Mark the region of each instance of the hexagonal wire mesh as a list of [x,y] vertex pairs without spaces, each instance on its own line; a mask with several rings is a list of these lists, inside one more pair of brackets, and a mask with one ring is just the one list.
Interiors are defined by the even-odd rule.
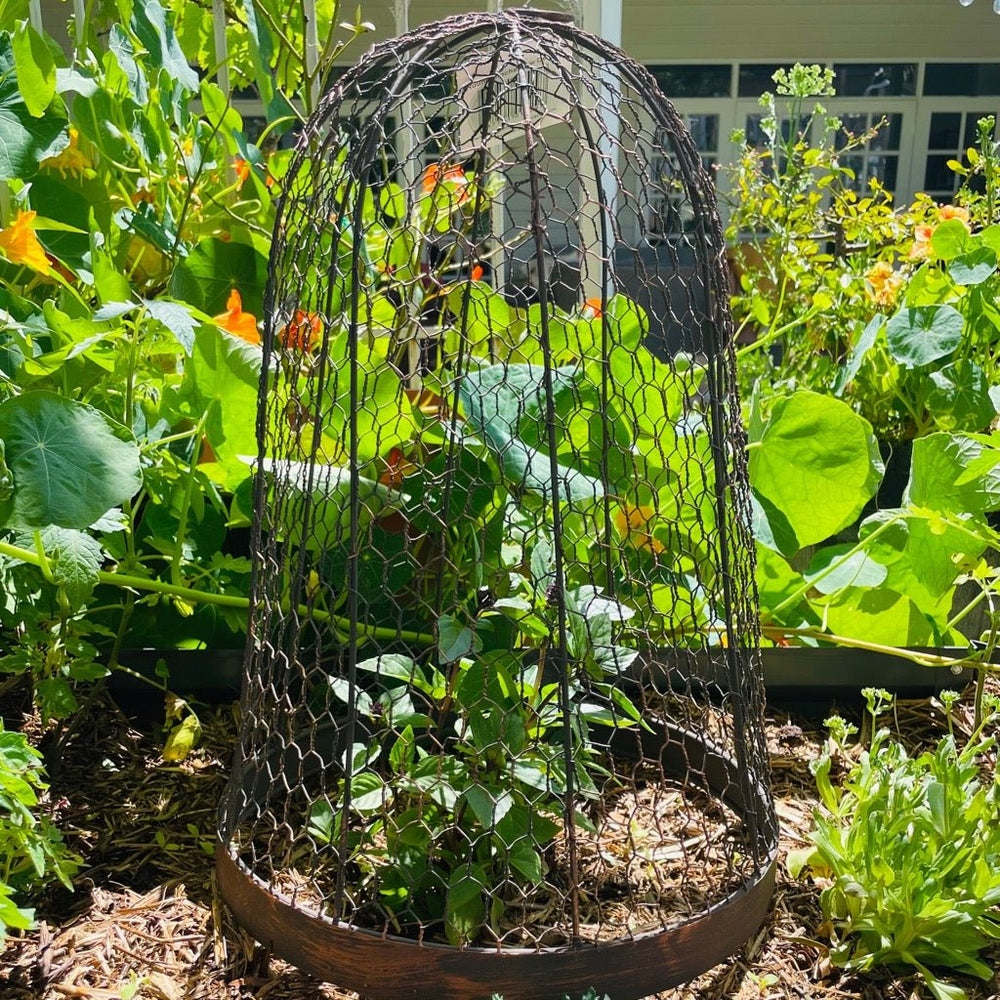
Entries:
[[[690,977],[737,947],[766,909],[777,837],[766,777],[748,493],[720,227],[711,184],[682,121],[641,66],[560,18],[529,10],[455,17],[378,46],[339,82],[302,134],[288,175],[272,252],[258,428],[254,583],[240,747],[219,823],[222,892],[255,934],[312,972],[369,994],[550,996],[607,980],[622,956],[630,969],[616,996],[636,996]],[[595,965],[531,965],[542,981],[529,989],[509,964],[462,978],[471,956],[575,956],[599,955]],[[445,975],[426,955],[466,956]],[[654,952],[605,947],[654,941]]]

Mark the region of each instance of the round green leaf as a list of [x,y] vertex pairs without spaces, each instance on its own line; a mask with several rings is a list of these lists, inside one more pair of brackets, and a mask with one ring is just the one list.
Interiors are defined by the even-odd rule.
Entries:
[[854,521],[867,501],[874,495],[884,469],[870,424],[839,399],[803,390],[777,400],[758,441],[752,444],[750,454],[750,480],[758,499],[781,513],[784,526],[793,532],[799,547],[824,540]]
[[929,377],[934,387],[927,395],[926,406],[934,414],[937,427],[949,431],[979,431],[985,429],[998,413],[990,394],[990,387],[985,371],[972,360],[962,359],[930,373]]
[[186,302],[213,316],[224,312],[230,291],[235,288],[240,293],[243,311],[261,317],[263,309],[263,293],[267,275],[267,258],[253,245],[225,241],[213,237],[201,241],[175,269],[170,282],[169,293],[173,298]]
[[970,239],[970,233],[965,224],[959,219],[949,219],[936,226],[931,237],[931,248],[934,255],[944,261],[952,260],[966,252]]
[[7,464],[14,483],[13,510],[8,522],[15,527],[35,528],[52,524],[81,530],[134,495],[141,486],[140,452],[129,430],[92,407],[44,391],[25,393],[0,403],[0,437],[4,441]]
[[931,363],[952,353],[961,342],[964,326],[964,317],[951,305],[904,307],[887,322],[886,331],[890,353],[896,361],[908,368],[920,367]]
[[997,255],[990,247],[982,246],[977,249],[954,260],[948,270],[948,274],[957,285],[970,286],[982,283],[994,274],[997,268]]

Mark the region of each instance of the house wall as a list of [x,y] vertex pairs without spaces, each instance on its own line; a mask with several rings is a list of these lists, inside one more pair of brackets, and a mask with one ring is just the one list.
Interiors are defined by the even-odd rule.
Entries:
[[976,0],[970,8],[962,8],[956,0],[860,0],[832,3],[827,0],[738,0],[734,2],[667,0],[624,0],[623,47],[638,61],[697,61],[749,59],[783,61],[894,59],[996,59],[1000,54],[1000,17],[992,13],[990,0]]
[[[754,59],[762,61],[891,60],[924,58],[941,60],[994,59],[1000,55],[1000,17],[992,13],[991,0],[976,0],[970,8],[962,8],[956,0],[860,0],[832,3],[828,0],[737,0],[723,3],[716,0],[623,0],[623,48],[634,58],[643,62],[683,61],[687,62]],[[486,0],[411,0],[409,22],[414,26],[462,12],[487,8]],[[395,25],[390,0],[361,0],[362,16],[377,25],[370,41],[393,36]],[[565,9],[567,5],[550,0],[532,6]]]

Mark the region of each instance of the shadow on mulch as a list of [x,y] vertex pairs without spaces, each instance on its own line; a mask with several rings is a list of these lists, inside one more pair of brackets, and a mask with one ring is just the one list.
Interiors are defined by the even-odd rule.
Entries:
[[[217,806],[236,739],[236,706],[227,705],[200,710],[203,744],[183,763],[164,763],[156,706],[147,706],[141,718],[127,716],[106,696],[95,704],[58,748],[15,698],[0,704],[8,728],[27,728],[50,753],[51,796],[62,828],[85,859],[73,893],[53,889],[36,902],[38,929],[11,940],[0,958],[0,995],[6,1000],[302,1000],[346,1000],[355,996],[314,980],[265,953],[234,921],[215,893],[212,859]],[[685,986],[660,995],[660,1000],[785,1000],[903,1000],[922,995],[915,977],[845,976],[829,967],[823,943],[814,937],[821,923],[817,889],[809,880],[790,880],[781,865],[770,920],[736,956]],[[822,716],[802,716],[772,708],[768,722],[768,743],[782,836],[781,861],[789,849],[805,845],[816,797],[808,763],[819,752]],[[904,739],[914,744],[936,739],[941,719],[930,702],[899,702],[895,724]],[[972,1000],[994,1000],[1000,988],[999,976],[991,985],[961,978]]]

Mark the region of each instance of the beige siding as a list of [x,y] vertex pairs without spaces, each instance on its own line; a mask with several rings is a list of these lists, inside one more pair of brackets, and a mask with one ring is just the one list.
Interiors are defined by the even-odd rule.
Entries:
[[714,0],[624,0],[623,47],[639,61],[697,61],[749,59],[783,61],[837,59],[893,59],[992,60],[1000,58],[1000,17],[992,13],[990,0],[978,0],[969,8],[963,8],[954,0],[899,0],[840,2],[825,0],[800,0],[721,2]]
[[[976,0],[970,8],[962,8],[956,0],[855,0],[846,3],[827,0],[693,0],[623,0],[623,48],[640,61],[703,61],[722,60],[801,61],[831,59],[870,60],[885,59],[993,60],[1000,58],[1000,18],[992,13],[990,0]],[[410,23],[416,25],[464,11],[486,9],[486,0],[411,0]],[[395,34],[391,0],[360,0],[362,17],[375,23],[377,31],[351,51],[357,57],[370,42]],[[47,28],[59,37],[65,38],[65,25],[73,10],[65,0],[42,0]],[[353,18],[356,0],[342,0],[342,18]],[[538,0],[533,6],[566,7],[557,0]]]
[[[756,60],[767,61],[936,59],[941,60],[1000,60],[1000,17],[992,13],[991,0],[977,0],[967,9],[954,0],[856,0],[842,3],[829,0],[693,0],[623,0],[623,46],[632,57],[645,62],[668,61]],[[486,9],[486,0],[412,0],[410,7],[411,26],[465,11]],[[390,0],[362,0],[362,14],[378,26],[372,40],[392,34],[393,22]],[[563,6],[551,0],[533,6]]]

